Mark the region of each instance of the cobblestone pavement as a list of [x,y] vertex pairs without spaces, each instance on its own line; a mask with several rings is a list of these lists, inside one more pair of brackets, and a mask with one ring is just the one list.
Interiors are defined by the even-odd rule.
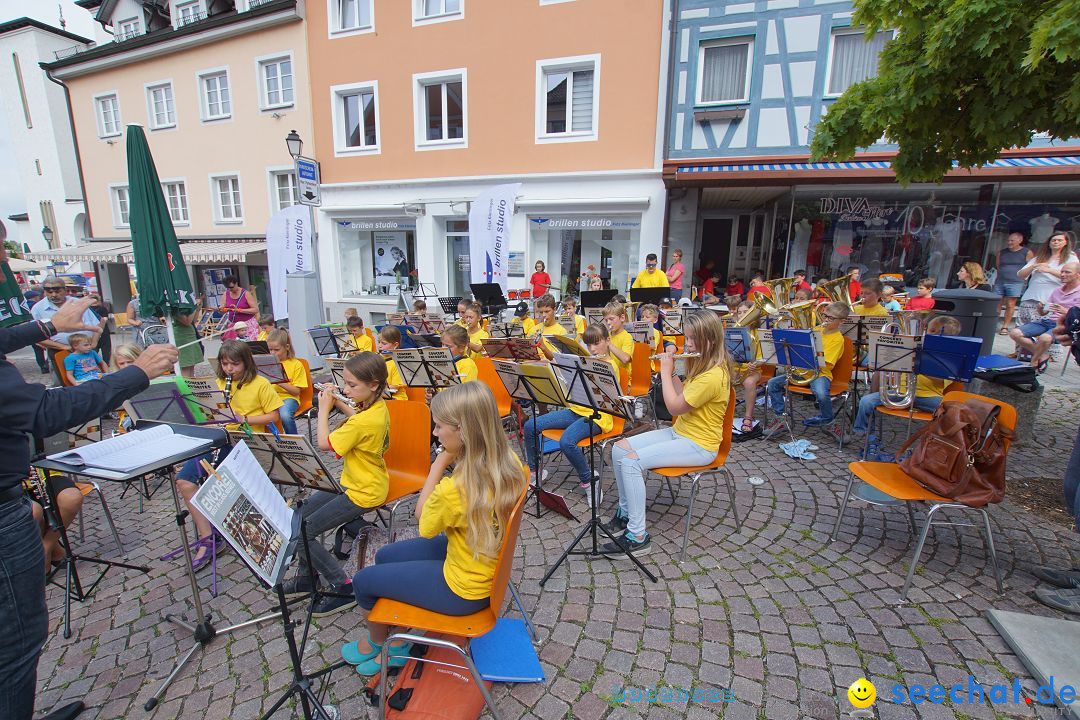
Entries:
[[[507,717],[575,718],[836,718],[850,710],[844,694],[849,683],[864,675],[877,685],[880,699],[893,684],[966,683],[969,672],[984,685],[1018,679],[1029,692],[1037,685],[989,624],[984,612],[991,607],[1054,615],[1032,599],[1031,564],[1080,564],[1080,543],[1072,528],[1053,524],[1006,501],[990,512],[1007,592],[997,595],[982,540],[972,528],[938,528],[930,538],[907,606],[895,604],[914,542],[903,512],[852,506],[836,543],[828,544],[851,453],[815,432],[819,461],[793,460],[764,440],[736,445],[730,459],[744,528],[736,533],[726,491],[707,478],[696,501],[686,563],[676,564],[689,488],[683,486],[674,502],[655,477],[650,484],[649,528],[655,543],[645,562],[660,578],[653,585],[626,561],[571,559],[542,590],[537,583],[579,524],[551,514],[524,520],[513,574],[540,633],[539,651],[548,682],[496,687],[496,699]],[[40,662],[38,708],[47,709],[69,699],[85,699],[87,720],[147,716],[142,707],[191,640],[158,619],[162,611],[181,611],[189,607],[189,588],[180,564],[156,559],[179,544],[168,491],[159,490],[141,513],[135,496],[104,487],[130,561],[149,564],[150,574],[111,570],[88,602],[73,605],[73,638],[64,641],[59,631],[62,591],[49,587],[53,630]],[[254,719],[285,688],[291,677],[280,624],[268,624],[217,639],[181,673],[152,718]],[[1039,475],[1052,486],[1060,483],[1080,411],[1075,369],[1047,393],[1036,426],[1038,441],[1012,450],[1010,474]],[[219,595],[207,603],[219,624],[244,621],[272,607],[271,596],[231,552],[219,562]],[[875,707],[880,718],[964,718],[1057,717],[1052,710],[1020,704],[900,705],[879,701]],[[347,612],[317,623],[307,660],[309,668],[338,659],[339,645],[360,633],[355,614]],[[618,688],[655,686],[731,688],[732,702],[618,701]],[[327,690],[346,718],[376,716],[363,702],[361,678],[339,670]],[[86,500],[86,537],[76,545],[87,554],[115,557],[116,551],[95,500]],[[557,474],[579,520],[588,514],[562,462]],[[608,471],[603,515],[610,515],[617,497]],[[39,379],[28,353],[14,357],[28,378]],[[198,577],[205,594],[211,580],[206,571]]]

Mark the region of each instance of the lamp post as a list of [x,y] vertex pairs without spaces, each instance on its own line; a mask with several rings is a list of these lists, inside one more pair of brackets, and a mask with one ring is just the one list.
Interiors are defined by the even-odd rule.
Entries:
[[[317,303],[317,317],[319,322],[325,321],[325,310],[321,288],[320,273],[320,267],[318,257],[318,233],[314,207],[308,204],[310,228],[311,256],[312,264],[310,270],[314,286],[313,290],[315,299]],[[291,130],[285,140],[288,153],[293,159],[296,164],[302,159],[303,141],[296,130]],[[298,198],[299,200],[299,172],[296,170]],[[290,308],[290,315],[293,314]]]
[[46,225],[42,228],[41,233],[46,243],[48,248],[53,248],[52,243],[54,239],[55,235],[53,230]]
[[291,130],[285,140],[289,154],[295,159],[302,154],[303,141],[295,130]]

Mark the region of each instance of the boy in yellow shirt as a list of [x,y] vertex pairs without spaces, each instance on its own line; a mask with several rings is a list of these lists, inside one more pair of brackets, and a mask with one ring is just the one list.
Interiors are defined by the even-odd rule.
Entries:
[[[819,415],[803,420],[803,425],[809,427],[827,425],[833,422],[832,400],[829,393],[831,385],[833,368],[840,359],[845,348],[844,337],[840,330],[841,323],[848,317],[850,311],[845,303],[833,302],[818,311],[823,323],[814,329],[822,331],[822,340],[825,363],[825,367],[820,369],[817,377],[810,383],[809,387],[818,403]],[[765,432],[765,437],[769,438],[787,427],[789,421],[784,412],[784,390],[787,383],[786,375],[778,374],[767,383],[767,393],[770,406],[776,414],[776,418]]]
[[351,337],[352,341],[355,346],[355,351],[350,349],[349,352],[374,352],[374,346],[371,338],[365,333],[363,321],[359,316],[349,317],[347,323],[347,327]]
[[268,314],[260,316],[258,321],[259,331],[256,337],[256,341],[268,341],[269,334],[275,330],[276,328],[275,322],[273,316]]
[[401,339],[401,334],[399,329],[393,326],[387,325],[382,328],[377,337],[377,346],[379,353],[386,359],[387,375],[387,386],[384,395],[396,400],[408,400],[403,378],[392,357],[391,353],[400,347]]
[[528,302],[522,301],[515,307],[514,317],[511,321],[511,324],[517,324],[522,326],[523,334],[527,337],[532,335],[535,330],[537,323],[533,318],[529,317],[530,313]]
[[468,305],[463,317],[465,321],[465,328],[468,334],[467,348],[469,358],[481,357],[484,353],[484,349],[481,340],[489,337],[488,332],[481,327],[482,306],[478,302],[473,302]]
[[646,256],[645,269],[638,274],[631,287],[636,288],[647,288],[670,287],[666,273],[662,271],[658,268],[658,258],[656,254],[651,253]]
[[853,308],[856,315],[863,316],[887,316],[889,313],[885,306],[881,304],[881,299],[883,292],[883,286],[879,279],[869,279],[862,282],[861,287],[861,302],[856,302]]
[[578,314],[577,309],[577,299],[571,296],[564,298],[563,303],[565,310],[565,316],[573,317],[575,326],[575,333],[579,336],[584,333],[586,326],[586,318],[582,315]]
[[[535,307],[539,320],[536,324],[534,332],[538,330],[544,335],[566,335],[566,329],[557,322],[556,311],[557,304],[552,294],[545,294],[536,300]],[[550,342],[545,339],[540,342],[538,348],[548,360],[552,359],[554,353],[558,351]]]
[[608,330],[610,339],[610,352],[615,359],[619,369],[625,369],[629,375],[632,360],[634,341],[632,337],[624,328],[626,313],[625,305],[617,302],[611,302],[603,308],[603,320]]

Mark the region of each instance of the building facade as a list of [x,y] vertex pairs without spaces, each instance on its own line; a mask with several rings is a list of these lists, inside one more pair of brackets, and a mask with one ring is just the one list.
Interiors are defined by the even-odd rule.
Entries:
[[979,170],[951,172],[943,184],[899,186],[888,164],[896,148],[884,143],[872,146],[849,163],[810,163],[809,147],[816,124],[830,105],[847,87],[876,73],[879,52],[893,35],[884,31],[867,41],[862,28],[852,26],[852,3],[824,0],[678,0],[673,31],[664,173],[669,192],[668,252],[677,246],[697,267],[711,259],[725,276],[746,279],[757,268],[776,278],[805,267],[812,276],[832,277],[858,265],[864,273],[901,272],[910,286],[923,277],[935,277],[939,287],[956,285],[955,274],[961,262],[972,259],[991,269],[1009,231],[1022,230],[1034,243],[1044,242],[1053,229],[1078,229],[1080,210],[1080,142],[1036,138],[1030,147],[1004,151],[1000,159]]
[[48,63],[43,67],[68,89],[83,168],[89,212],[94,224],[94,242],[64,256],[100,262],[103,290],[116,306],[126,301],[131,248],[129,231],[125,127],[132,122],[144,127],[193,285],[211,307],[221,302],[223,275],[236,274],[244,287],[254,286],[262,308],[269,308],[265,234],[268,220],[276,211],[298,202],[298,185],[284,140],[291,129],[312,138],[310,97],[307,90],[307,57],[302,4],[294,0],[171,0],[167,3],[136,0],[107,0],[101,3],[83,3],[114,36],[114,41]]
[[471,200],[492,184],[520,183],[509,248],[510,287],[525,287],[537,261],[543,261],[557,289],[577,288],[578,275],[590,265],[613,286],[625,289],[628,275],[636,274],[644,253],[660,250],[666,198],[660,172],[661,103],[666,39],[663,0],[530,0],[509,3],[498,0],[329,0],[307,3],[313,115],[323,183],[319,219],[322,290],[335,318],[343,307],[357,307],[378,319],[395,305],[400,281],[432,283],[441,296],[469,294],[468,210]]
[[85,50],[93,44],[89,39],[29,18],[23,18],[0,24],[0,44],[5,49],[0,64],[0,105],[9,134],[25,199],[25,217],[21,214],[9,217],[20,245],[35,251],[74,246],[91,236],[64,87],[50,81],[38,63],[56,60],[55,54],[73,46]]

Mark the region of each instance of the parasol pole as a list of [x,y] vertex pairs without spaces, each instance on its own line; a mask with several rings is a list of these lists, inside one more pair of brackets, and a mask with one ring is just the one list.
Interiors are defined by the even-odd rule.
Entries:
[[[171,306],[168,302],[167,295],[166,298],[165,309],[167,337],[170,345],[176,346],[176,341],[174,323],[174,319]],[[174,370],[176,377],[181,377],[182,374],[178,355],[177,360],[174,364]]]

